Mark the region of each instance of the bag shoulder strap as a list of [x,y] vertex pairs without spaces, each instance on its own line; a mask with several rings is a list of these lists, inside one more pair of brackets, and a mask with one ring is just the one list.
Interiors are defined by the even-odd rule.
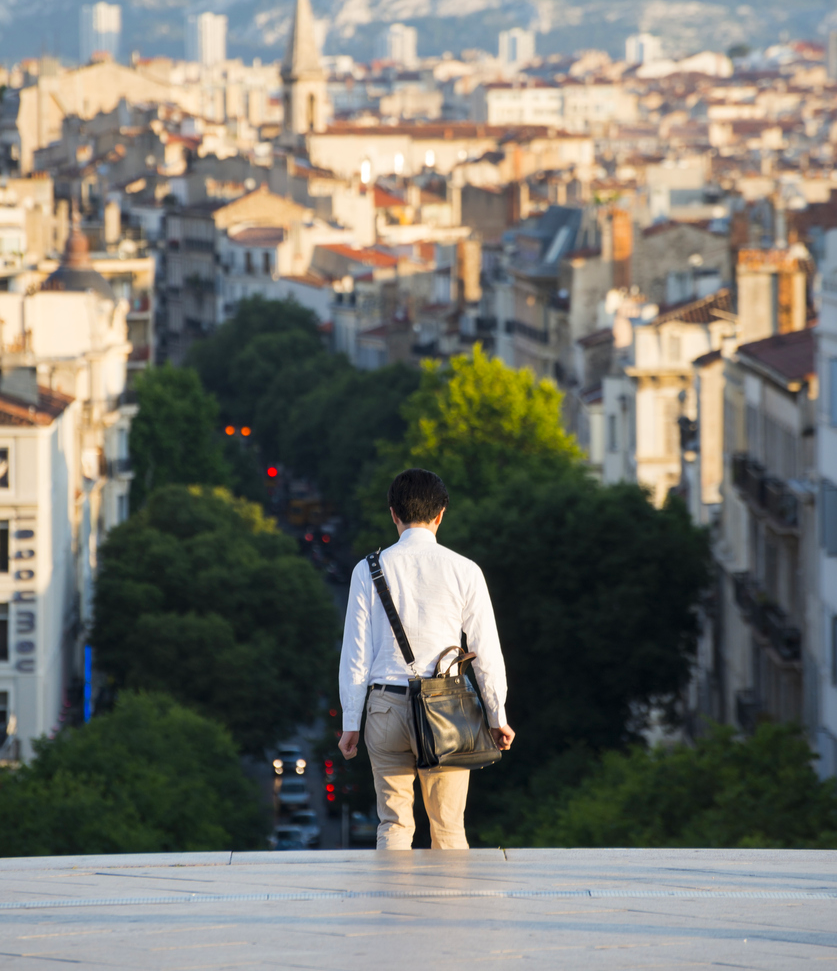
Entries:
[[380,549],[365,558],[370,569],[372,579],[385,611],[402,654],[407,664],[411,665],[416,661],[393,600],[379,561]]

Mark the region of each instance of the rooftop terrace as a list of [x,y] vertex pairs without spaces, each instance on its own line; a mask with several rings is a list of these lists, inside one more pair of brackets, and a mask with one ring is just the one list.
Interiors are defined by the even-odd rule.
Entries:
[[0,963],[4,969],[47,969],[70,963],[87,968],[154,969],[296,968],[338,971],[358,969],[563,968],[599,969],[736,967],[767,971],[837,965],[837,851],[596,850],[509,850],[383,852],[215,853],[0,860]]

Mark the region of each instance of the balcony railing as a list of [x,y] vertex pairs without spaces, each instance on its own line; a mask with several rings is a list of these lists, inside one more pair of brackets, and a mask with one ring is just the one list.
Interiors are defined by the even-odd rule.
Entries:
[[549,342],[549,334],[548,330],[534,327],[517,320],[507,320],[505,323],[505,329],[507,334],[519,334],[532,341],[547,345]]
[[734,573],[732,578],[736,603],[752,628],[769,641],[781,658],[786,661],[798,661],[801,656],[801,631],[791,624],[787,615],[780,606],[773,602],[750,572]]
[[781,479],[767,475],[763,466],[754,460],[746,453],[737,453],[732,457],[731,468],[733,485],[744,494],[753,505],[767,513],[780,526],[792,529],[798,527],[798,500]]
[[794,528],[798,526],[798,500],[787,488],[781,480],[771,477],[767,477],[764,484],[765,507],[768,513],[778,522],[785,526]]

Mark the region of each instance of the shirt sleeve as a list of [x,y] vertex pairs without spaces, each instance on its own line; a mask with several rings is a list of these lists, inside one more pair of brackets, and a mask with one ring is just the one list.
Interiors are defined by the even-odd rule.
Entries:
[[347,608],[340,662],[339,677],[340,700],[343,711],[343,731],[359,731],[369,680],[373,656],[373,646],[370,611],[371,607],[371,578],[367,585],[364,569],[368,574],[368,566],[365,560],[357,565],[352,575]]
[[462,627],[467,637],[468,650],[477,654],[473,666],[486,709],[489,725],[494,728],[504,726],[506,722],[505,704],[507,691],[506,671],[493,609],[483,572],[474,564],[474,578],[463,613]]

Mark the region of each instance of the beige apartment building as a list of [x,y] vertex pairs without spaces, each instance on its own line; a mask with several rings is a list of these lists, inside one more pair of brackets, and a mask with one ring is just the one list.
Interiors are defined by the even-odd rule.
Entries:
[[0,308],[3,372],[0,384],[0,537],[5,533],[9,556],[0,556],[0,702],[17,725],[6,757],[31,758],[33,738],[56,732],[80,700],[84,642],[92,620],[92,598],[98,551],[109,528],[127,518],[131,472],[128,448],[129,424],[136,409],[126,391],[127,364],[131,346],[128,340],[127,301],[118,298],[105,278],[93,269],[84,236],[77,230],[71,233],[63,260],[37,290],[0,293]]
[[715,668],[708,672],[717,697],[714,707],[724,719],[750,732],[763,714],[774,720],[802,722],[815,734],[819,685],[816,605],[818,532],[813,477],[816,461],[815,425],[817,404],[813,332],[809,329],[775,336],[741,346],[725,363],[722,511],[714,553],[719,570],[718,628],[720,632]]

